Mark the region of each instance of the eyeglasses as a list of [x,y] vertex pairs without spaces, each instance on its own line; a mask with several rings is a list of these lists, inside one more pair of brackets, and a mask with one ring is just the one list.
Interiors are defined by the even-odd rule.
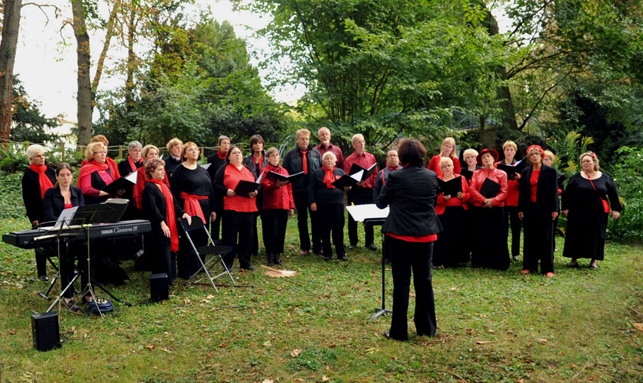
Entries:
[[107,153],[104,151],[95,151],[94,154],[99,154],[104,155]]

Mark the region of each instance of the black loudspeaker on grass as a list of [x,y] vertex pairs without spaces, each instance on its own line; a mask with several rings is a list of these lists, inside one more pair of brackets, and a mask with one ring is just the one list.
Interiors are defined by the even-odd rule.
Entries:
[[47,313],[36,314],[31,316],[33,340],[34,348],[40,351],[47,351],[61,347],[58,316],[58,313],[54,312],[45,312]]
[[157,274],[153,274],[150,276],[151,302],[158,302],[169,299],[169,284],[168,275],[165,273],[161,273]]

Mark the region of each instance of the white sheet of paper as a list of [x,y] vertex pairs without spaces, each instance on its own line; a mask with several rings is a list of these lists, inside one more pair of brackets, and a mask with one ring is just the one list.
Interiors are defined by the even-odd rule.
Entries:
[[366,219],[386,218],[389,213],[389,206],[383,209],[379,209],[375,204],[364,204],[366,205],[347,206],[346,208],[355,221],[362,222]]
[[139,170],[137,170],[131,173],[127,176],[124,178],[126,179],[132,183],[135,184],[137,183],[137,175]]
[[53,228],[54,229],[58,229],[64,224],[68,225],[70,224],[75,213],[78,208],[78,206],[77,206],[66,209],[64,209],[61,213],[56,223]]
[[200,166],[205,169],[207,170],[212,164],[213,163],[207,163],[205,164],[201,164]]
[[360,171],[349,176],[359,182],[359,180],[360,182],[363,174],[364,174],[364,170],[360,170]]

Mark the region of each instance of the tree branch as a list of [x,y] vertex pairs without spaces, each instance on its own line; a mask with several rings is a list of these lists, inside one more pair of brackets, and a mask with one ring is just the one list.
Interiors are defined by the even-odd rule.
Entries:
[[46,24],[48,24],[50,20],[47,14],[43,8],[48,7],[54,8],[56,18],[58,18],[61,14],[62,16],[62,11],[58,6],[50,4],[46,4],[28,3],[24,3],[23,2],[22,7],[29,5],[32,5],[38,7],[45,16],[47,20]]

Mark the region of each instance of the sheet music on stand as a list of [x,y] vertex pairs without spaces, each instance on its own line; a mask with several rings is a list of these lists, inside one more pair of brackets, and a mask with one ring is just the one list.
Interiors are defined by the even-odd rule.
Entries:
[[356,222],[362,222],[369,219],[384,219],[388,216],[389,212],[389,206],[383,209],[379,209],[375,204],[366,204],[364,205],[347,206],[346,208],[349,213],[353,218]]

